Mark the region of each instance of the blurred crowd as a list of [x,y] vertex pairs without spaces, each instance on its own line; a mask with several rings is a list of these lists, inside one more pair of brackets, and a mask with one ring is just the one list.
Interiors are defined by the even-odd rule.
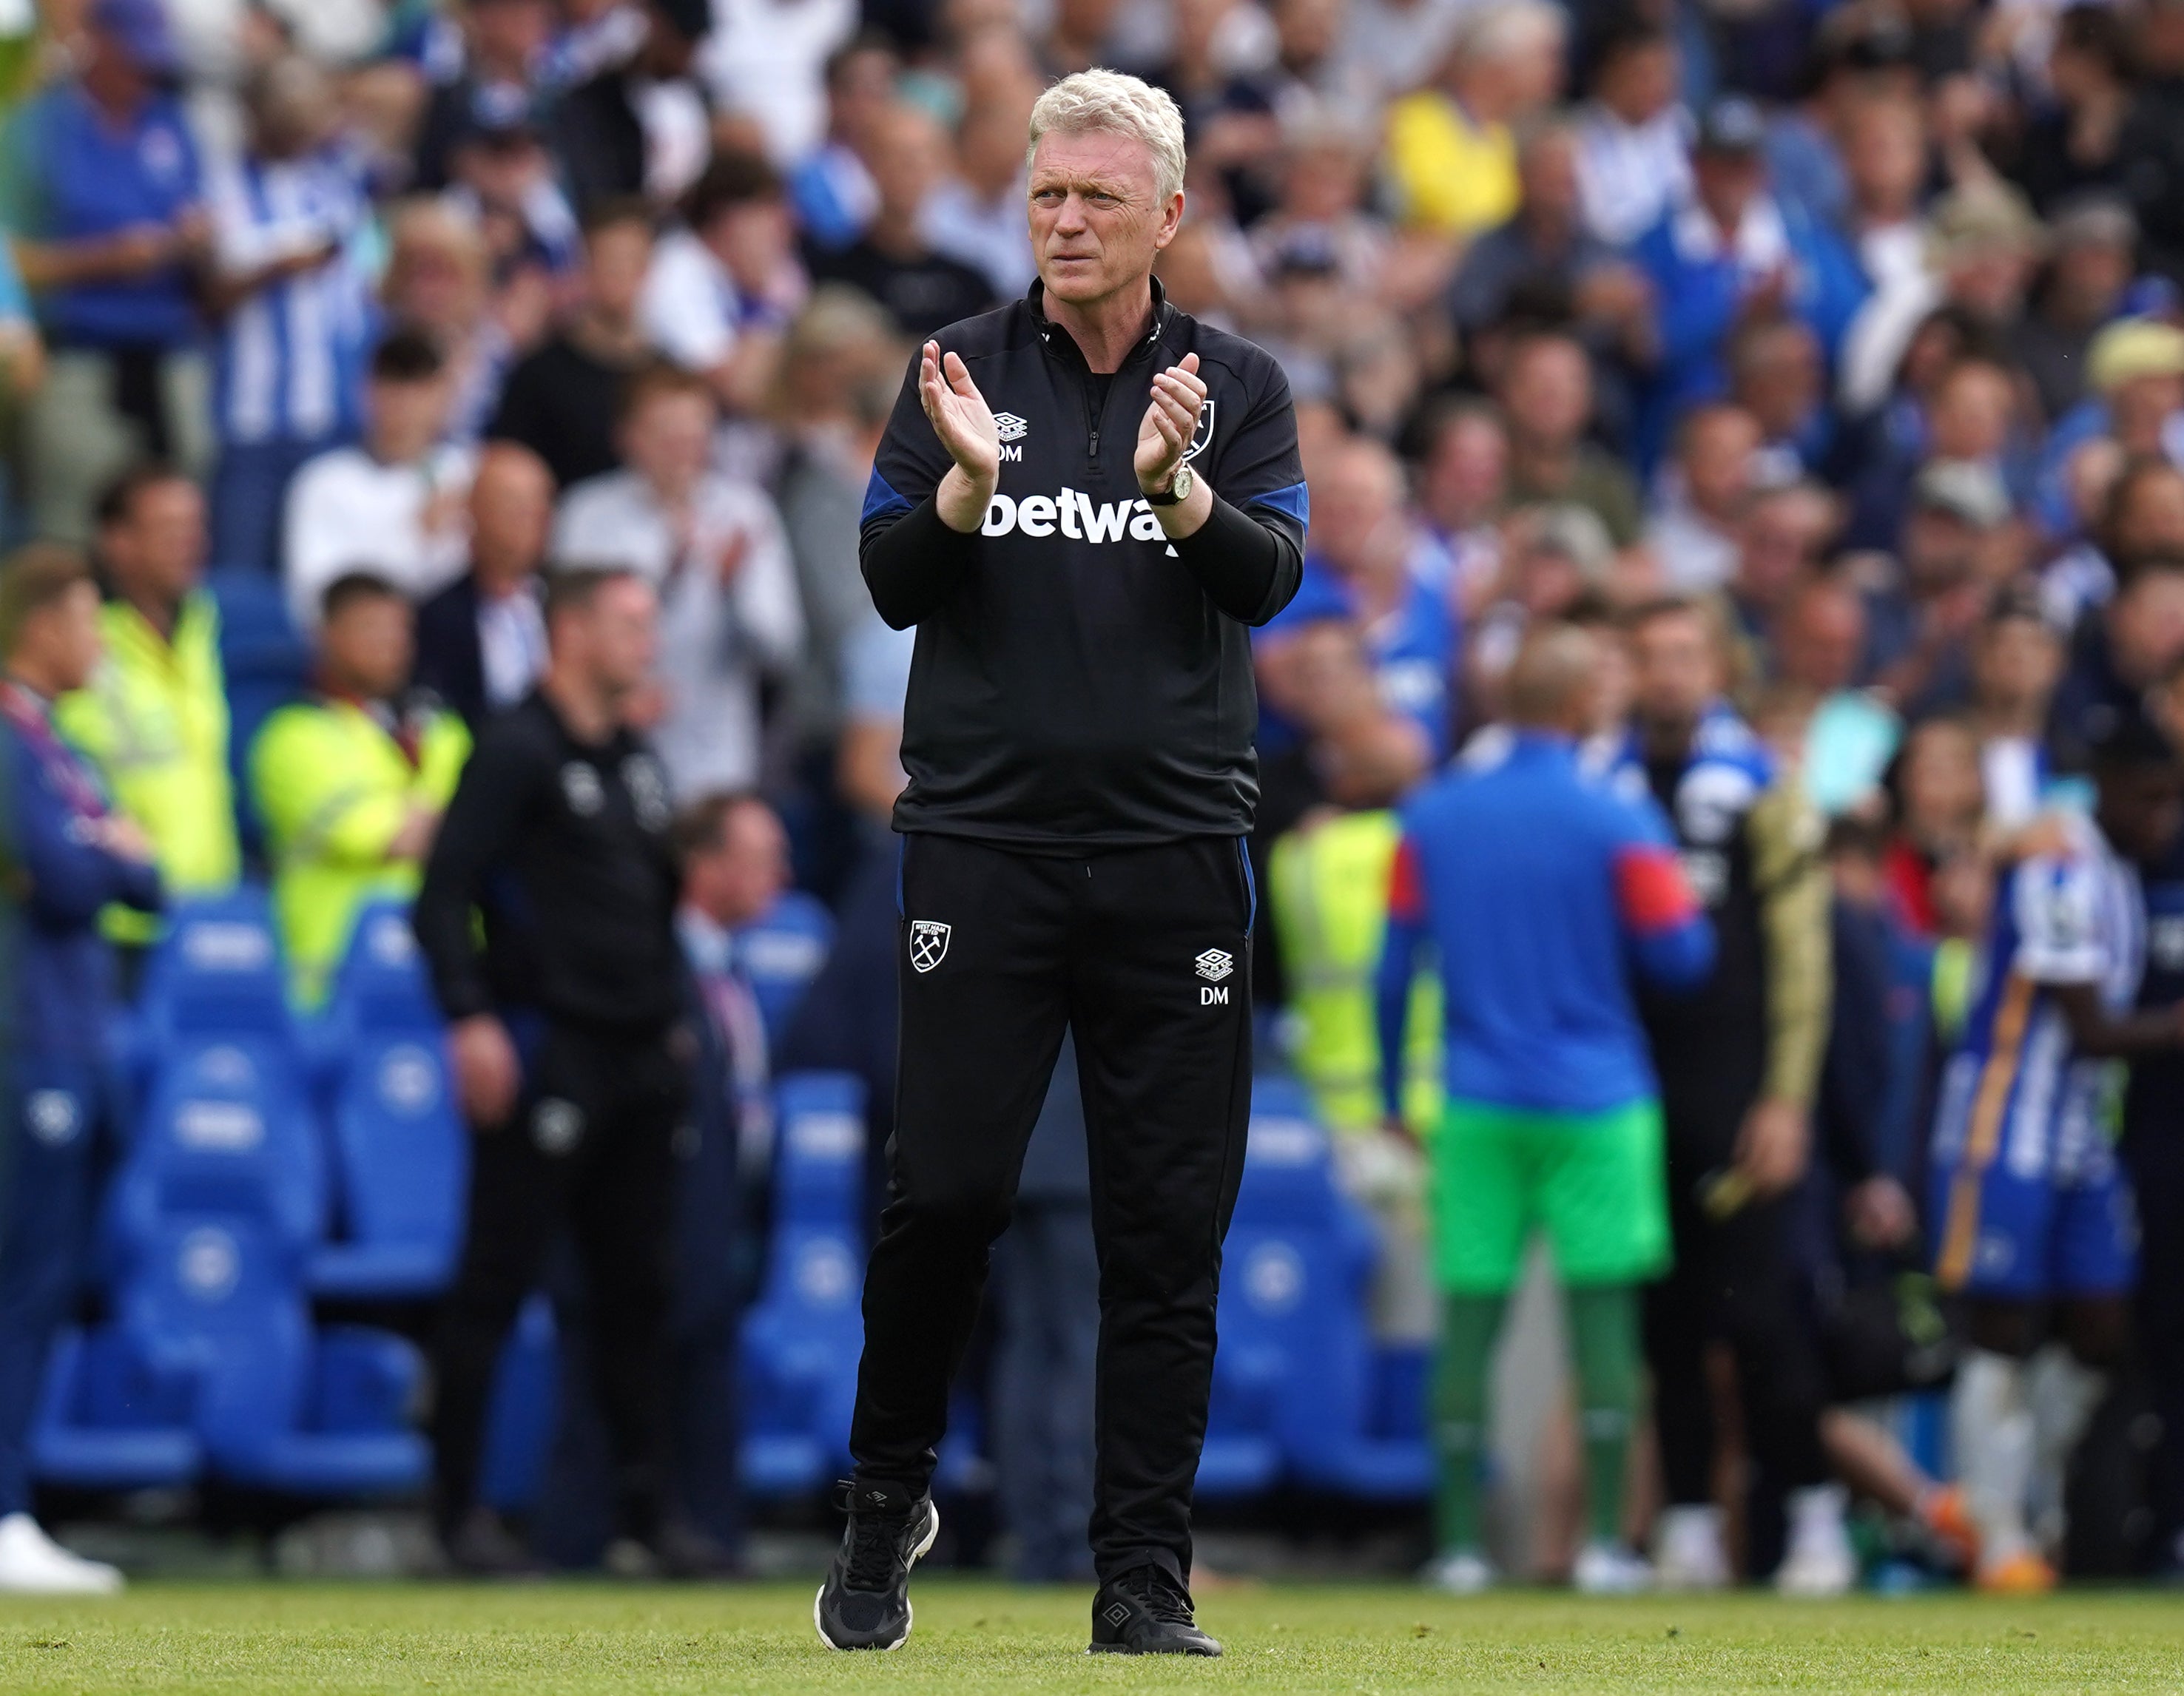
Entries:
[[[148,839],[171,898],[270,876],[301,1002],[319,1000],[365,900],[412,890],[474,730],[529,693],[549,659],[541,580],[549,564],[624,568],[656,588],[661,640],[629,720],[658,750],[713,943],[792,880],[843,915],[822,1017],[796,1059],[867,1072],[883,1137],[892,1000],[887,837],[913,637],[880,623],[858,575],[855,538],[873,449],[919,338],[1025,290],[1024,140],[1031,103],[1052,77],[1096,64],[1136,71],[1174,95],[1190,136],[1187,221],[1158,269],[1170,300],[1274,352],[1293,388],[1313,512],[1303,590],[1255,642],[1262,701],[1258,1000],[1385,1236],[1374,1324],[1396,1338],[1434,1333],[1418,1134],[1435,1122],[1436,1021],[1415,1020],[1407,1126],[1384,1120],[1372,1003],[1401,798],[1451,761],[1492,762],[1518,656],[1549,626],[1595,631],[1601,682],[1585,755],[1605,776],[1674,730],[1737,782],[1657,784],[1708,904],[1705,819],[1794,788],[1833,965],[1801,1114],[1745,1177],[1751,1194],[1802,1197],[1796,1310],[1815,1324],[1929,1263],[1920,1222],[1940,1082],[1978,996],[1996,888],[2092,809],[2099,748],[2184,731],[2184,8],[2167,0],[47,0],[0,7],[0,536],[84,549],[103,593],[103,659],[58,720]],[[2115,1570],[2177,1563],[2184,1306],[2171,1222],[2148,1237],[2139,1337],[2170,1436]],[[208,577],[273,583],[315,665],[309,721],[230,699]],[[1820,1412],[1832,1470],[1947,1549],[1969,1546],[1966,1511],[1876,1425]],[[1690,1519],[1664,1560],[1681,1582],[1725,1580],[1735,1537]],[[1719,1317],[1692,1320],[1678,1360],[1734,1403],[1705,1337],[1744,1343]],[[2146,928],[2156,964],[2181,958],[2159,912]],[[1719,1485],[1708,1427],[1683,1464]],[[2080,1351],[2118,1382],[2130,1348]],[[370,829],[329,827],[365,791]]]

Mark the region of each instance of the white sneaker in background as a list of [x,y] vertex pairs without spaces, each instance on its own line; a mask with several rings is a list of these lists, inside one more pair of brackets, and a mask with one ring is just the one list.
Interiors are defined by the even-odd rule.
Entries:
[[1450,1595],[1462,1596],[1479,1594],[1496,1587],[1500,1576],[1492,1564],[1476,1550],[1463,1549],[1446,1552],[1435,1557],[1419,1573],[1420,1582],[1429,1588]]
[[53,1542],[29,1514],[20,1512],[0,1517],[0,1593],[31,1594],[112,1594],[123,1588],[123,1576],[116,1567],[81,1558]]
[[1654,1576],[1652,1566],[1635,1552],[1618,1543],[1595,1542],[1587,1543],[1579,1555],[1571,1576],[1574,1589],[1587,1595],[1627,1595],[1643,1593],[1653,1588]]
[[1788,1522],[1786,1553],[1774,1580],[1777,1592],[1786,1596],[1812,1598],[1839,1597],[1847,1593],[1856,1585],[1859,1568],[1844,1523],[1848,1498],[1841,1485],[1828,1484],[1790,1492],[1785,1504]]
[[1656,1527],[1653,1567],[1655,1588],[1674,1591],[1709,1591],[1727,1588],[1731,1578],[1724,1538],[1724,1514],[1719,1505],[1672,1506],[1663,1510]]

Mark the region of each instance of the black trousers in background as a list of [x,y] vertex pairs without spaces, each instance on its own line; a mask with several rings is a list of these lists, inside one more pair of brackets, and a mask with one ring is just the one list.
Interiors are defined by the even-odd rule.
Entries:
[[1674,1262],[1670,1272],[1646,1292],[1644,1325],[1667,1503],[1692,1506],[1713,1501],[1717,1434],[1705,1353],[1714,1341],[1727,1343],[1734,1360],[1747,1446],[1763,1483],[1783,1491],[1824,1482],[1829,1475],[1818,1431],[1826,1390],[1815,1339],[1799,1299],[1792,1250],[1791,1196],[1749,1202],[1725,1219],[1713,1220],[1700,1205],[1699,1193],[1708,1179],[1729,1165],[1740,1115],[1714,1110],[1679,1116],[1672,1092],[1668,1098],[1669,1198]]
[[2131,1179],[2142,1233],[2139,1276],[2134,1313],[2137,1348],[2163,1434],[2153,1456],[2153,1534],[2164,1569],[2184,1568],[2184,1116],[2165,1115],[2131,1125],[2120,1148]]
[[501,1349],[525,1297],[540,1283],[548,1253],[565,1230],[571,1237],[588,1286],[598,1398],[614,1454],[617,1510],[624,1532],[649,1538],[657,1527],[669,1465],[667,1316],[671,1297],[675,1132],[687,1109],[688,1057],[679,1051],[682,1032],[632,1037],[553,1027],[527,1069],[521,1102],[511,1122],[474,1137],[467,1233],[460,1270],[443,1309],[436,1360],[437,1396],[434,1423],[439,1516],[451,1526],[475,1504],[484,1429]]
[[859,1481],[927,1487],[946,1421],[949,1391],[978,1310],[992,1245],[1007,1226],[1019,1171],[1066,1027],[1074,1032],[1088,1130],[1100,1312],[1091,1547],[1102,1580],[1151,1562],[1186,1582],[1190,1568],[1190,1508],[1211,1387],[1221,1248],[1240,1180],[1250,1099],[1250,881],[1239,841],[1209,837],[1078,858],[1046,857],[920,833],[905,839],[902,870],[901,1040],[889,1198],[865,1282],[865,1344],[850,1444]]

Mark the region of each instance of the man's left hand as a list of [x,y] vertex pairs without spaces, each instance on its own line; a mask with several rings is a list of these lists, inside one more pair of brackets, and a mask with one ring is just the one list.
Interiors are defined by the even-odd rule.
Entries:
[[1141,491],[1148,496],[1167,491],[1197,433],[1200,415],[1207,395],[1207,385],[1198,376],[1199,356],[1191,352],[1178,364],[1155,375],[1150,403],[1138,433],[1134,464]]
[[1779,1194],[1794,1186],[1805,1173],[1809,1143],[1808,1121],[1806,1109],[1796,1103],[1764,1098],[1752,1106],[1740,1129],[1736,1143],[1735,1165],[1748,1181],[1755,1195],[1763,1198]]

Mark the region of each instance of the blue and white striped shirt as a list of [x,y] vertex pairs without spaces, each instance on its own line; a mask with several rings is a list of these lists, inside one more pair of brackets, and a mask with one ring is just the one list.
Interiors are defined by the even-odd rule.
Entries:
[[357,250],[370,211],[362,171],[338,148],[294,160],[244,159],[215,172],[209,187],[219,264],[230,275],[248,275],[288,256],[334,244],[337,251],[328,262],[259,290],[237,307],[224,326],[215,417],[224,444],[243,445],[275,441],[322,442],[353,434],[361,423],[361,388],[376,315],[367,275]]

